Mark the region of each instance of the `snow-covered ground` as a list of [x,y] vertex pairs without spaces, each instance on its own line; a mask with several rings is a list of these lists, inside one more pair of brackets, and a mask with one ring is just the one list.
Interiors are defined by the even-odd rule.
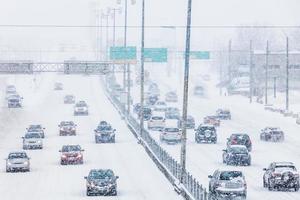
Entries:
[[[275,200],[300,199],[300,192],[271,192],[262,187],[263,168],[267,167],[272,161],[292,161],[300,170],[300,155],[298,150],[300,146],[300,139],[299,135],[300,127],[290,118],[286,118],[279,114],[270,112],[264,110],[263,105],[255,103],[250,104],[247,98],[240,96],[220,96],[219,89],[215,87],[218,79],[210,71],[211,66],[209,62],[192,63],[190,74],[191,78],[188,113],[195,117],[197,127],[206,115],[213,114],[219,108],[230,108],[232,115],[232,121],[222,121],[221,125],[218,129],[218,144],[198,144],[194,142],[194,130],[188,130],[187,153],[187,169],[202,183],[207,187],[209,180],[207,176],[213,173],[215,169],[237,169],[242,170],[245,174],[248,185],[248,199],[253,200],[262,199]],[[253,151],[251,152],[252,160],[252,166],[242,167],[227,166],[222,163],[222,149],[226,149],[226,138],[236,132],[243,132],[249,134],[252,140],[253,146]],[[150,70],[150,78],[159,84],[162,99],[164,99],[164,94],[171,90],[176,90],[181,100],[177,103],[168,103],[182,109],[182,82],[178,78],[178,74],[173,73],[170,78],[160,66],[152,66],[145,69]],[[259,136],[260,130],[267,126],[279,126],[285,133],[285,141],[281,143],[269,143],[260,141]],[[207,92],[204,98],[193,96],[192,91],[193,86],[200,82],[204,84]],[[163,147],[173,156],[179,160],[180,158],[180,145],[172,145],[162,144]],[[139,102],[139,86],[134,86],[133,90],[135,102]],[[211,74],[211,80],[209,81],[199,81],[200,74]],[[159,141],[159,132],[155,131],[151,131],[152,136]]]
[[[15,84],[19,92],[24,98],[24,107],[20,109],[8,109],[1,92],[0,125],[0,158],[3,158],[0,167],[0,200],[15,200],[19,199],[34,200],[44,199],[48,200],[101,199],[154,200],[174,200],[182,198],[176,194],[168,181],[161,173],[136,140],[104,94],[98,76],[62,75],[47,73],[38,75],[0,75],[0,89],[4,92],[5,84]],[[41,123],[46,129],[46,136],[43,150],[28,150],[27,152],[31,158],[31,173],[5,173],[5,159],[11,150],[21,150],[22,137],[27,126],[36,123]],[[118,182],[118,197],[89,197],[85,196],[85,177],[92,168],[112,168],[120,178]],[[84,150],[84,165],[61,166],[59,150],[64,144],[80,144]],[[95,144],[93,131],[100,120],[108,120],[117,131],[116,144]],[[74,94],[78,100],[85,100],[89,104],[90,116],[73,116],[73,105],[63,105],[63,98],[65,94]],[[58,137],[58,123],[63,120],[73,120],[77,123],[78,136]],[[64,86],[64,91],[53,91],[54,81],[62,82]]]

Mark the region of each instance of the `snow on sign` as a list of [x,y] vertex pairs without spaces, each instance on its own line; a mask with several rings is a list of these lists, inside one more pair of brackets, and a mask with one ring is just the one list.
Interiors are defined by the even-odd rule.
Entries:
[[190,59],[206,60],[210,59],[210,52],[208,51],[190,51]]
[[153,62],[160,63],[167,62],[168,58],[168,55],[167,48],[145,48],[144,50],[144,54],[145,62]]
[[117,47],[110,47],[110,60],[117,61],[117,62],[121,62],[136,61],[137,56],[136,53],[136,47],[127,47],[119,46]]

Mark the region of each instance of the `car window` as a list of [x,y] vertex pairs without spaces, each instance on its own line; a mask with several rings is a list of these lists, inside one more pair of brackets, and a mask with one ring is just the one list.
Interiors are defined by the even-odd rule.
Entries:
[[8,157],[9,159],[22,158],[27,158],[27,157],[26,153],[22,152],[17,152],[15,153],[10,153]]
[[63,146],[62,149],[63,152],[80,151],[81,149],[82,148],[78,145],[69,145],[67,146]]
[[96,179],[107,179],[107,178],[109,179],[113,177],[114,177],[114,173],[110,170],[92,170],[89,174],[89,178]]
[[34,138],[41,138],[40,134],[38,133],[29,133],[25,135],[26,140],[27,139]]
[[177,128],[165,128],[165,131],[168,132],[178,132],[180,130]]
[[295,166],[289,165],[278,165],[280,166],[275,166],[275,171],[279,172],[288,171],[286,170],[291,171],[296,171],[296,170]]
[[242,172],[238,171],[223,171],[225,172],[221,172],[220,176],[220,180],[231,180],[239,177],[243,177]]

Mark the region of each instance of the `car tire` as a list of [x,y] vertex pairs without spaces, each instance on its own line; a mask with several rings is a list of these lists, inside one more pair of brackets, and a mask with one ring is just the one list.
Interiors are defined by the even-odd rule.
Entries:
[[263,177],[263,188],[266,188],[267,186],[266,182],[265,181]]
[[91,194],[87,189],[86,194],[87,196],[91,196]]
[[270,181],[268,181],[268,189],[269,191],[273,191],[274,189],[275,188],[271,186]]
[[294,190],[295,192],[299,191],[299,186],[300,188],[299,183],[298,181],[298,184],[294,186]]

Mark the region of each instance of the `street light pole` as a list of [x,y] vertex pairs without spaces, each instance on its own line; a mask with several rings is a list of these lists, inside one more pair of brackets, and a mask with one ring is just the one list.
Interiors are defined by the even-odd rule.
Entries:
[[289,110],[289,40],[287,36],[286,41],[286,110]]
[[181,152],[180,161],[182,169],[180,178],[180,182],[183,183],[184,181],[184,174],[186,170],[186,139],[187,141],[186,132],[186,122],[187,118],[188,100],[188,95],[189,75],[189,70],[190,50],[190,46],[191,26],[191,16],[192,0],[188,0],[187,18],[186,37],[185,59],[184,81],[183,102],[183,113],[182,120],[183,118],[182,129],[182,137]]
[[250,78],[249,83],[250,83],[249,88],[249,97],[250,103],[252,103],[253,91],[253,59],[252,61],[253,57],[253,51],[252,44],[252,40],[250,40],[250,67],[249,65],[250,69],[250,75],[249,80]]
[[141,79],[140,86],[140,133],[141,137],[143,135],[144,123],[144,33],[145,9],[145,0],[142,0],[142,22],[141,39],[141,61],[140,78]]
[[268,73],[269,63],[268,65],[269,59],[269,43],[267,40],[266,53],[266,59],[265,74],[265,105],[269,104],[268,103]]

